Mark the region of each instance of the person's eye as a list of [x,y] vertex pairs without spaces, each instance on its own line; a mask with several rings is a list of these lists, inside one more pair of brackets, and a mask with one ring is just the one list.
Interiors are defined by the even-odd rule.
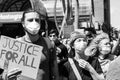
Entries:
[[79,42],[82,40],[80,39],[75,40],[78,42]]
[[106,43],[106,45],[112,45],[110,43]]
[[82,40],[85,42],[87,42],[87,40],[85,39]]
[[34,20],[32,19],[28,19],[29,22],[32,22]]
[[37,22],[41,21],[39,19],[35,19],[36,23]]

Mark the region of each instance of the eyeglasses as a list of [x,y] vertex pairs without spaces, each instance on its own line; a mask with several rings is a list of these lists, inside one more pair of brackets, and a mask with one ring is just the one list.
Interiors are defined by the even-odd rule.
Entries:
[[53,35],[49,35],[49,37],[56,37],[56,35],[54,33]]

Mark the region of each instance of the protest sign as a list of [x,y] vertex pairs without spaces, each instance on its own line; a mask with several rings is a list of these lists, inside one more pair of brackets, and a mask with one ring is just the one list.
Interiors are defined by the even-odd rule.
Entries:
[[[28,43],[14,39],[9,37],[3,36],[1,36],[0,43],[0,61],[6,62],[4,61],[7,60],[9,62],[8,67],[8,71],[15,68],[18,68],[22,70],[22,74],[21,75],[34,79],[36,79],[37,75],[37,74],[39,67],[41,57],[42,49],[44,49],[40,46],[34,44]],[[4,68],[4,64],[3,62],[1,66]]]
[[106,80],[120,80],[120,56],[117,57],[117,58],[112,61],[109,65],[108,72],[107,70],[106,76]]

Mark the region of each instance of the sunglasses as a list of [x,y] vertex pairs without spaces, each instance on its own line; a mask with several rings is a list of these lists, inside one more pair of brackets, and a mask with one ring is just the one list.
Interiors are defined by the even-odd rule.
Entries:
[[49,35],[49,37],[56,37],[55,33],[54,35]]

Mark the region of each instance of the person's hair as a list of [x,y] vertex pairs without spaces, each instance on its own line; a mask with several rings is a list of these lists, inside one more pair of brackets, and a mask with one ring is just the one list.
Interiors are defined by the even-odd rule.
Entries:
[[57,37],[58,35],[58,33],[56,29],[52,29],[49,31],[49,35],[55,33]]
[[85,28],[84,31],[88,31],[92,33],[92,34],[96,34],[96,32],[95,28],[89,27],[91,28]]
[[79,38],[84,38],[87,42],[87,38],[86,35],[77,31],[72,31],[74,32],[71,32],[70,36],[70,40],[69,44],[72,48],[73,45],[75,40]]
[[39,14],[39,19],[41,19],[41,14],[37,11],[33,9],[30,8],[30,9],[25,10],[23,13],[21,20],[21,22],[24,22],[25,18],[25,15],[26,13],[35,12],[38,14]]
[[[98,45],[96,49],[97,49],[96,54],[93,56],[98,57],[101,53],[100,54],[100,49],[101,41],[102,41],[106,39],[109,39],[110,40],[109,36],[108,36],[105,34],[99,34],[101,35],[97,35],[99,36],[97,42],[96,40],[97,45]],[[108,54],[106,54],[105,58],[107,58],[111,53],[111,52]],[[112,50],[112,45],[111,48]],[[106,36],[105,37],[105,35],[106,35]]]

